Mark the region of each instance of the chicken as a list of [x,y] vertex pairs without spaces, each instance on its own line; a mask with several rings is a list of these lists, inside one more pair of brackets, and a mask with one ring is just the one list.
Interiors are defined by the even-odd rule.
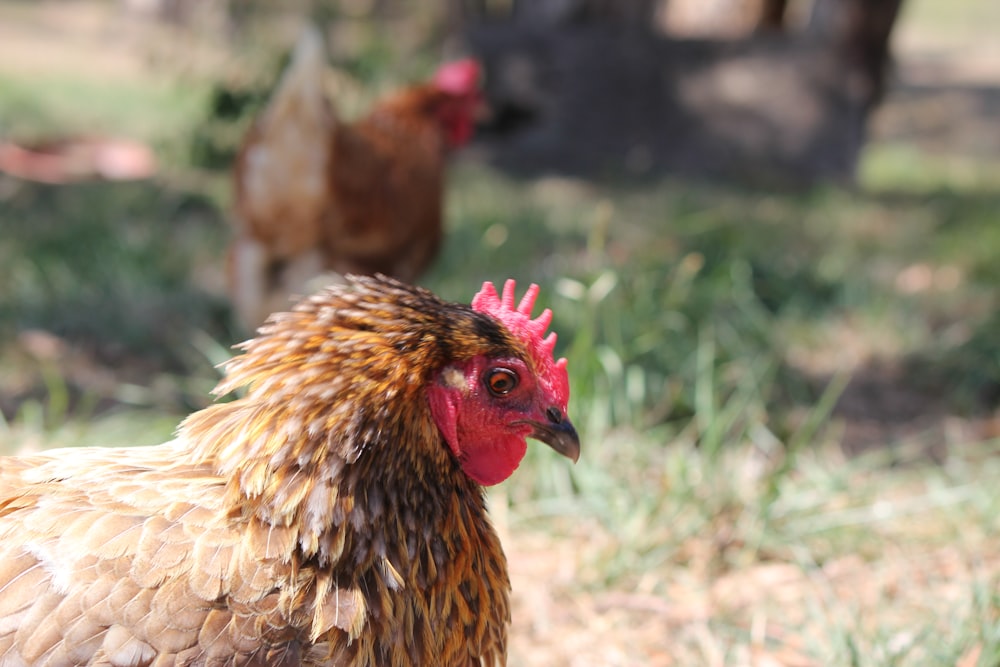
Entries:
[[381,276],[351,278],[299,303],[291,312],[275,315],[229,364],[216,394],[247,387],[242,397],[195,412],[182,423],[174,440],[158,446],[119,449],[73,448],[0,459],[0,663],[3,667],[105,665],[114,666],[309,666],[370,667],[503,665],[510,612],[506,559],[486,512],[483,488],[511,476],[526,451],[526,437],[541,440],[575,462],[580,442],[566,412],[569,389],[565,359],[553,360],[555,334],[545,335],[552,312],[530,319],[538,289],[533,285],[515,308],[513,280],[506,283],[501,297],[488,282],[468,306],[442,301],[430,292]]
[[247,327],[256,327],[270,311],[286,309],[290,295],[308,293],[309,280],[323,273],[384,273],[412,283],[437,255],[442,239],[442,216],[445,160],[449,151],[469,141],[481,99],[478,90],[480,68],[474,61],[464,60],[443,65],[429,82],[413,85],[380,102],[367,116],[353,123],[339,121],[323,89],[326,56],[321,35],[314,29],[307,29],[299,40],[290,63],[270,101],[245,138],[234,167],[236,237],[229,250],[230,289],[236,312]]

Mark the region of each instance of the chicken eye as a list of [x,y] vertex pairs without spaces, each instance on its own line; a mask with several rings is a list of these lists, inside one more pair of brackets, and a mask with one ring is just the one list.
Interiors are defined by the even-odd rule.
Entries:
[[518,379],[515,373],[507,369],[501,368],[496,368],[491,371],[487,377],[487,385],[491,393],[495,396],[501,396],[509,394],[518,384]]

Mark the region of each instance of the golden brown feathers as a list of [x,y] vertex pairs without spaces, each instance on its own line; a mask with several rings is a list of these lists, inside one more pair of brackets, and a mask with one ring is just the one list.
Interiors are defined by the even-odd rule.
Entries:
[[424,390],[444,365],[483,355],[529,356],[521,342],[492,317],[441,300],[426,291],[382,278],[353,278],[349,284],[305,300],[294,311],[274,317],[230,364],[219,394],[247,385],[247,395],[191,415],[172,442],[151,448],[58,450],[23,458],[0,458],[0,666],[11,667],[50,665],[298,665],[371,666],[504,664],[509,607],[506,560],[486,514],[481,487],[468,478],[442,441],[425,399]]

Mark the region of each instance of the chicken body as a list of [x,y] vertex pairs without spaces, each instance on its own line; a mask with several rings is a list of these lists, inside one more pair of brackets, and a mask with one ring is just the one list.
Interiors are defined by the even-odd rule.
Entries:
[[25,457],[0,458],[0,667],[322,665],[341,667],[505,665],[509,586],[504,553],[487,517],[481,484],[502,480],[518,465],[526,436],[541,439],[575,460],[580,446],[566,415],[565,360],[551,360],[552,337],[541,339],[548,317],[529,320],[530,308],[512,309],[512,285],[494,309],[490,286],[477,309],[444,302],[425,291],[385,279],[350,278],[347,284],[302,302],[293,312],[274,317],[231,363],[218,393],[249,385],[246,396],[196,412],[183,423],[175,440],[155,447],[127,449],[63,449]]
[[351,124],[338,119],[323,89],[325,54],[321,37],[315,29],[305,31],[270,102],[244,140],[234,168],[236,236],[230,249],[230,285],[236,310],[246,326],[255,328],[270,311],[287,308],[289,296],[308,292],[309,281],[323,273],[384,273],[409,282],[419,276],[435,257],[441,244],[444,173],[447,151],[466,142],[471,134],[474,112],[479,103],[479,68],[470,60],[444,65],[431,81],[409,87],[382,101],[365,117]]

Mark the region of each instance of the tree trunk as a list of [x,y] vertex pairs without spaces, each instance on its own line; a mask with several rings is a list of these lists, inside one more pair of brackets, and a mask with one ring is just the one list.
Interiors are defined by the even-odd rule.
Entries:
[[786,0],[763,0],[756,26],[757,31],[779,32],[784,30],[788,1]]
[[889,63],[891,34],[903,0],[815,0],[810,21],[810,29],[821,38],[829,42],[838,52],[851,75],[853,94],[857,95],[868,109],[880,102],[884,92],[886,73]]
[[651,25],[659,5],[663,0],[508,0],[504,2],[490,2],[486,0],[450,0],[451,14],[468,25],[504,19],[528,25],[541,26],[553,26],[586,23],[609,23],[631,28],[646,29]]

